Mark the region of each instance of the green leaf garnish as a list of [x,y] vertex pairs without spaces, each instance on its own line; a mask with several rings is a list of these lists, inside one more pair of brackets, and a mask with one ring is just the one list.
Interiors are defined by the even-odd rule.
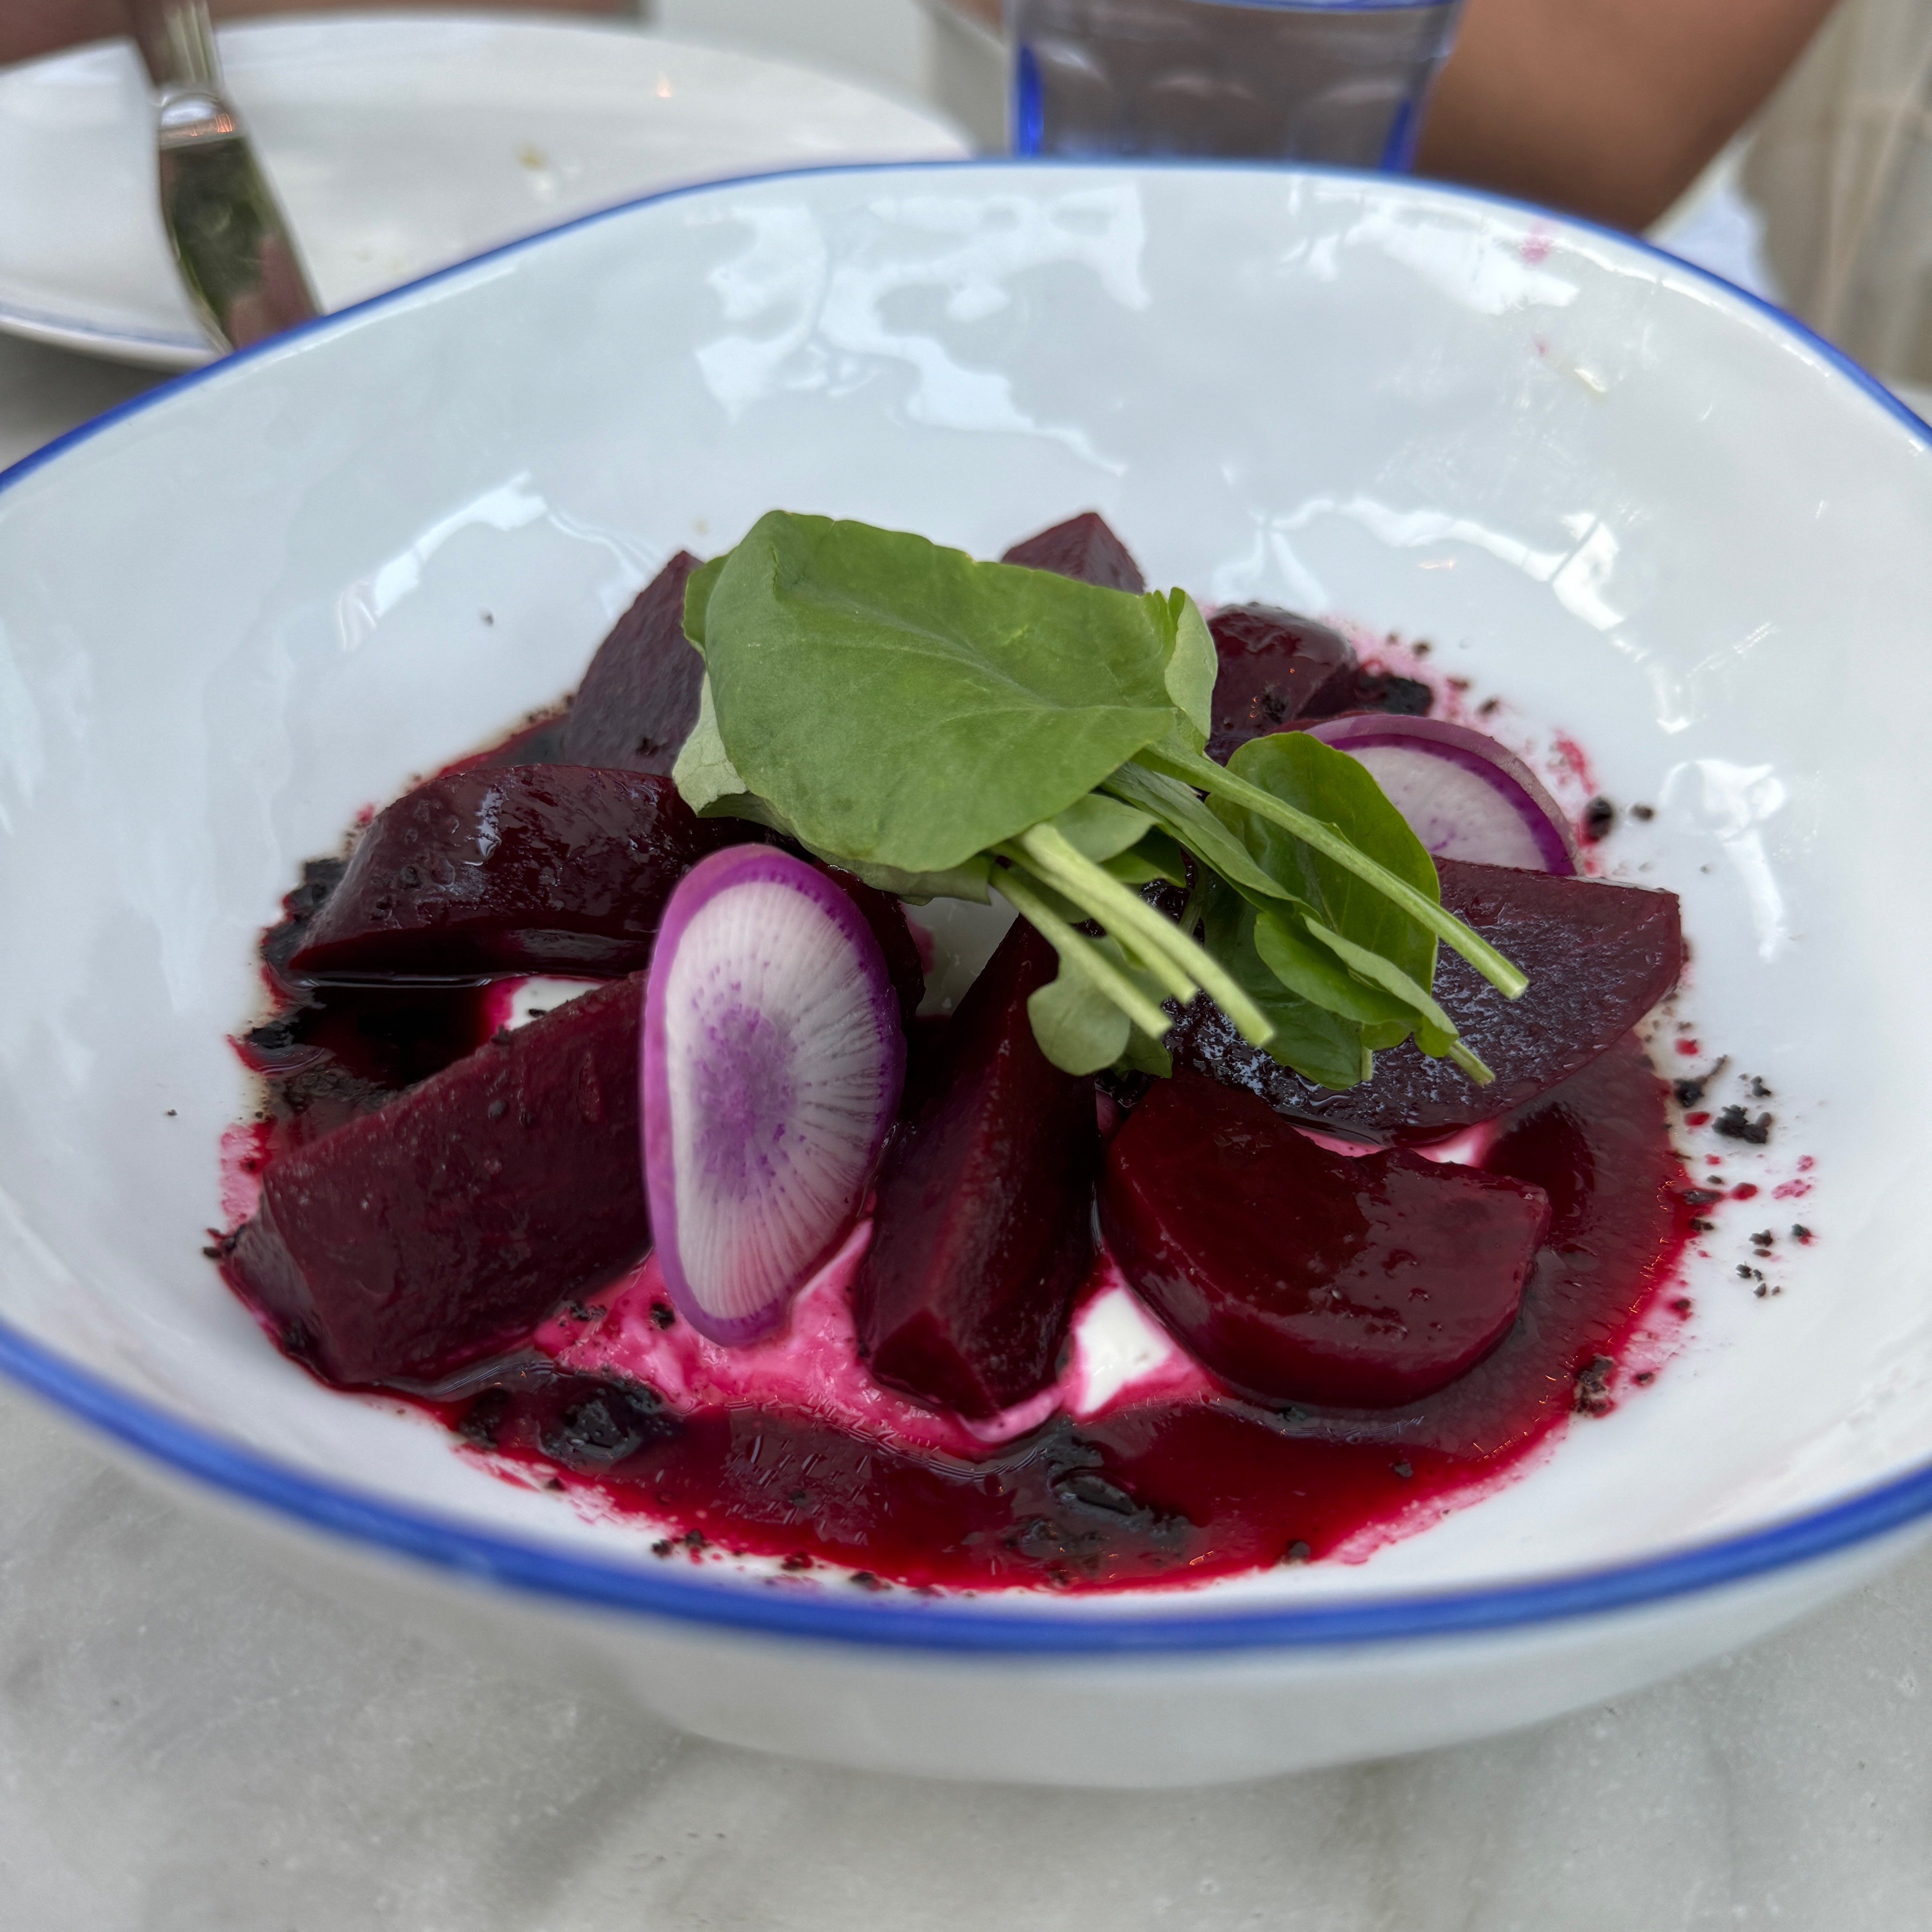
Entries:
[[[1130,595],[1016,566],[982,562],[906,533],[774,511],[731,552],[691,573],[685,628],[706,660],[698,719],[673,774],[693,810],[755,818],[873,884],[910,899],[1001,893],[1055,948],[1060,976],[1028,1000],[1036,1037],[1054,1064],[1082,1074],[1112,1065],[1166,1073],[1170,1004],[1206,994],[1249,1040],[1322,1084],[1344,1088],[1369,1076],[1373,1052],[1407,1038],[1486,1079],[1430,990],[1440,938],[1514,998],[1524,976],[1442,907],[1434,864],[1362,765],[1300,733],[1246,745],[1225,769],[1204,757],[1217,659],[1208,626],[1184,592]],[[1188,892],[1178,921],[1144,896],[1156,881]]]
[[775,512],[764,517],[725,560],[704,602],[701,632],[716,729],[747,789],[772,803],[812,850],[920,873],[944,872],[1067,809],[1145,746],[1177,729],[1176,707],[1166,682],[1178,628],[1161,603],[1015,566],[982,563],[918,537]]

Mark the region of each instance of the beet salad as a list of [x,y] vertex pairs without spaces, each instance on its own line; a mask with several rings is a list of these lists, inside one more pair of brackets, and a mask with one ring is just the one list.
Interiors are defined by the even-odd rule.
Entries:
[[1604,1406],[1619,1347],[1676,1272],[1694,1200],[1666,1130],[1666,1094],[1634,1030],[1676,983],[1684,955],[1674,897],[1582,876],[1576,830],[1527,766],[1322,624],[1259,604],[1203,612],[1184,591],[1150,592],[1118,538],[1090,513],[982,562],[904,532],[773,512],[722,558],[674,557],[600,646],[573,699],[376,812],[341,858],[311,861],[261,950],[274,1012],[238,1042],[266,1096],[236,1144],[248,1198],[212,1252],[278,1345],[322,1380],[427,1411],[491,1471],[629,1520],[660,1558],[734,1560],[874,1589],[1148,1587],[1361,1552],[1479,1492],[1578,1411]]

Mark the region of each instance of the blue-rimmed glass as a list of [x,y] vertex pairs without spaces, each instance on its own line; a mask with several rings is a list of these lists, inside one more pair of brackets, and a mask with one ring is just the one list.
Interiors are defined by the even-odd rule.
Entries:
[[1410,165],[1424,95],[1450,45],[1461,0],[1007,0],[1013,64],[1012,146],[1016,153],[1075,156],[1206,155],[1276,158],[1400,170]]

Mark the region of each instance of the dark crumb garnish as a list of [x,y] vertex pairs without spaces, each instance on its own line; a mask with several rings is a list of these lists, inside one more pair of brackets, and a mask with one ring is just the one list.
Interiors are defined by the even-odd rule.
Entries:
[[1760,1076],[1749,1076],[1748,1083],[1748,1089],[1751,1099],[1760,1100],[1774,1097],[1773,1091]]
[[1617,808],[1607,797],[1600,796],[1592,800],[1584,810],[1581,829],[1587,842],[1598,843],[1614,830]]
[[652,1302],[650,1310],[650,1318],[654,1325],[661,1330],[668,1330],[674,1324],[676,1319],[675,1312],[667,1303]]
[[787,1498],[788,1504],[793,1508],[804,1509],[812,1506],[812,1498],[808,1491],[799,1487],[789,1492]]
[[546,1480],[544,1486],[548,1492],[561,1492],[564,1486],[560,1479],[553,1477]]
[[165,1117],[172,1118],[178,1117],[176,1109],[171,1108],[165,1110]]
[[1648,804],[1637,803],[1632,806],[1630,808],[1631,816],[1640,821],[1647,823],[1653,820],[1655,816],[1654,808]]
[[1672,1311],[1682,1317],[1688,1318],[1693,1312],[1694,1305],[1691,1298],[1687,1296],[1681,1296],[1674,1299],[1670,1304]]
[[814,1567],[812,1557],[803,1552],[794,1552],[786,1556],[782,1561],[781,1567],[784,1571],[795,1573],[808,1570]]
[[1406,1459],[1396,1461],[1390,1466],[1393,1472],[1398,1478],[1406,1480],[1413,1478],[1413,1466]]
[[650,1546],[651,1553],[655,1556],[662,1558],[668,1558],[673,1554],[675,1546],[670,1540],[658,1540],[652,1543]]
[[487,1390],[478,1396],[464,1412],[456,1424],[458,1434],[478,1447],[493,1449],[496,1446],[498,1429],[512,1405],[509,1391],[500,1388]]
[[694,1550],[706,1546],[707,1540],[702,1531],[693,1529],[686,1532],[682,1540],[685,1546]]
[[1656,1372],[1653,1370],[1645,1370],[1637,1372],[1633,1378],[1634,1382],[1639,1386],[1648,1386],[1653,1383],[1656,1378]]
[[868,1592],[876,1592],[885,1590],[891,1587],[869,1571],[862,1570],[853,1573],[849,1580],[854,1586]]
[[1754,1120],[1748,1117],[1742,1106],[1730,1106],[1720,1110],[1714,1124],[1714,1130],[1718,1136],[1754,1145],[1763,1145],[1768,1142],[1774,1121],[1769,1112],[1761,1112]]
[[1791,1232],[1793,1238],[1802,1245],[1808,1245],[1814,1238],[1812,1230],[1802,1224],[1793,1224]]
[[1690,1188],[1682,1191],[1679,1197],[1688,1207],[1700,1208],[1714,1204],[1724,1198],[1720,1192],[1706,1189]]
[[1714,1230],[1716,1225],[1714,1222],[1705,1219],[1693,1217],[1688,1224],[1691,1231],[1696,1233],[1708,1233]]
[[1610,1393],[1610,1383],[1616,1365],[1612,1358],[1599,1354],[1576,1376],[1573,1406],[1576,1413],[1598,1418],[1610,1414],[1616,1405]]
[[1478,708],[1478,716],[1486,718],[1491,716],[1500,708],[1500,700],[1493,697],[1484,700]]
[[1672,1083],[1672,1092],[1681,1107],[1690,1108],[1702,1100],[1708,1085],[1721,1075],[1729,1064],[1727,1056],[1720,1058],[1707,1072],[1700,1076],[1680,1079]]
[[1296,1539],[1289,1543],[1280,1562],[1285,1565],[1306,1564],[1312,1559],[1312,1547],[1305,1540]]

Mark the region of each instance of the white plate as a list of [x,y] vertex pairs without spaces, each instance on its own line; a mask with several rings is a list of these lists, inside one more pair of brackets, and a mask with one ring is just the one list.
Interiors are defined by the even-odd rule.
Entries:
[[[220,38],[227,81],[283,199],[324,306],[332,310],[579,213],[675,184],[827,161],[957,158],[966,151],[958,134],[931,114],[808,69],[612,27],[448,16],[342,16],[231,26]],[[184,299],[157,214],[151,116],[146,85],[129,44],[111,42],[0,71],[0,330],[166,368],[194,367],[210,355]]]
[[[576,226],[262,345],[159,392],[0,480],[0,1367],[195,1487],[279,1523],[318,1575],[368,1600],[386,1578],[440,1630],[468,1618],[545,1659],[583,1657],[693,1730],[882,1768],[1124,1784],[1226,1778],[1451,1742],[1612,1695],[1742,1642],[1856,1581],[1932,1524],[1932,1303],[1924,1226],[1927,824],[1932,823],[1932,461],[1924,428],[1790,320],[1640,243],[1436,184],[1272,168],[986,164],[795,174],[670,196]],[[252,946],[307,855],[331,849],[355,814],[572,686],[608,626],[671,551],[718,552],[774,502],[898,524],[986,555],[1072,511],[1099,508],[1159,585],[1290,604],[1433,644],[1433,662],[1582,742],[1609,795],[1655,807],[1603,848],[1619,872],[1681,893],[1694,966],[1676,1016],[1777,1092],[1771,1144],[1693,1141],[1759,1196],[1717,1209],[1664,1370],[1478,1502],[1356,1563],[1294,1564],[1173,1594],[924,1598],[653,1559],[638,1532],[485,1476],[432,1426],[321,1388],[272,1348],[203,1258],[223,1129],[252,1104],[225,1039],[260,999]],[[1778,1228],[1778,1295],[1753,1294],[1751,1232]]]

